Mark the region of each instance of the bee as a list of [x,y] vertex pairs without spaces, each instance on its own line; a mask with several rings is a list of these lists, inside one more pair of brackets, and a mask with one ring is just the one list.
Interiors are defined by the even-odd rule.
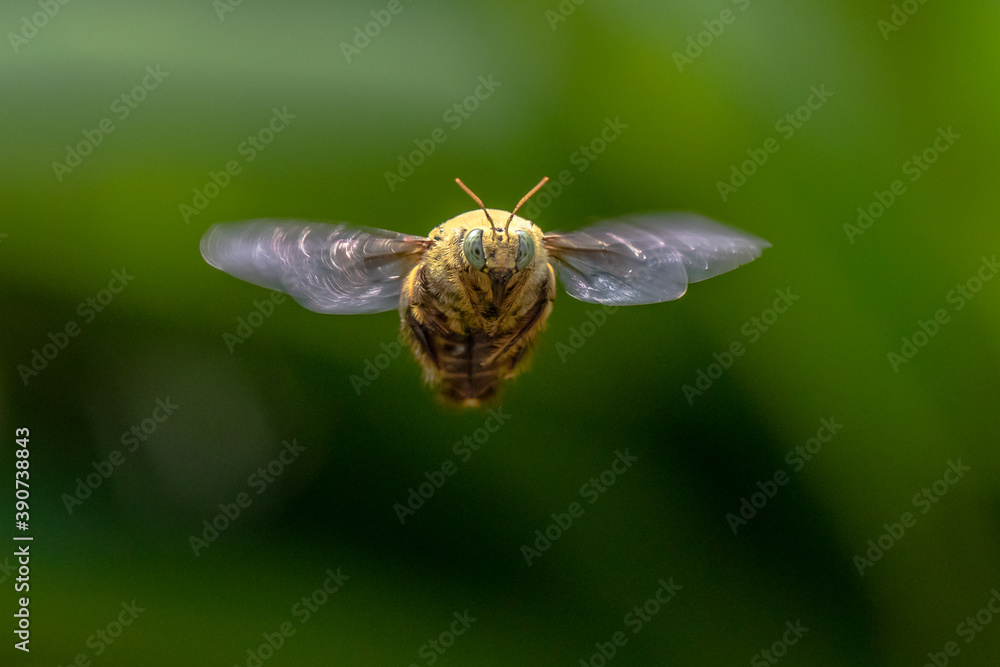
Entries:
[[510,212],[488,208],[459,178],[455,181],[480,206],[440,224],[426,238],[353,225],[267,220],[212,225],[201,240],[201,254],[210,265],[253,284],[285,292],[311,311],[335,314],[377,313],[398,308],[403,336],[424,371],[425,380],[436,387],[447,402],[476,407],[495,397],[501,382],[520,373],[551,312],[559,276],[568,295],[582,301],[616,306],[656,303],[681,298],[690,283],[707,279],[754,260],[770,244],[762,239],[692,214],[648,214],[603,221],[575,232],[544,234],[534,223],[515,214],[549,180],[544,177]]

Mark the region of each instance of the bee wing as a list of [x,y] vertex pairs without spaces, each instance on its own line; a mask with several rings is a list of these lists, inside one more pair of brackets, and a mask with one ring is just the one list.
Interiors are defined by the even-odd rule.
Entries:
[[285,292],[306,308],[321,313],[348,314],[381,312],[397,308],[403,278],[418,262],[428,243],[427,239],[384,230],[339,224],[310,223],[294,221],[258,220],[214,225],[204,234],[200,244],[202,256],[209,264],[234,276],[260,286]]
[[733,229],[694,214],[646,214],[602,222],[575,232],[545,235],[544,241],[553,263],[569,295],[582,301],[615,305],[635,305],[661,302],[680,298],[686,291],[688,283],[704,280],[736,268],[757,258],[770,243],[753,235]]

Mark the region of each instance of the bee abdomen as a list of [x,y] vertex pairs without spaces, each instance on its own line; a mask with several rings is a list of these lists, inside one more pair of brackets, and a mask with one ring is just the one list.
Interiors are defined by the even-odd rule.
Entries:
[[514,376],[521,367],[537,333],[542,328],[551,309],[551,302],[554,297],[554,274],[550,266],[548,279],[539,289],[533,305],[504,327],[491,326],[492,335],[461,318],[463,309],[452,302],[446,309],[433,295],[436,291],[427,287],[425,267],[419,265],[409,276],[402,292],[400,312],[403,330],[428,382],[439,387],[441,398],[467,406],[478,406],[496,396],[500,382]]
[[437,336],[438,371],[441,382],[441,393],[445,398],[468,405],[475,405],[488,400],[495,395],[500,378],[500,372],[496,363],[489,361],[495,347],[491,338],[483,332],[475,332],[467,335],[455,334]]

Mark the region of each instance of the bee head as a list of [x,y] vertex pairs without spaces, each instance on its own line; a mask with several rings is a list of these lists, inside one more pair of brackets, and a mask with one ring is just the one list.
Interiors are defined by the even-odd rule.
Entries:
[[[470,270],[484,274],[488,280],[480,280],[484,288],[491,292],[493,309],[500,310],[510,285],[514,292],[520,291],[536,266],[536,255],[544,256],[541,232],[529,221],[516,215],[516,211],[548,181],[546,176],[509,212],[486,208],[478,197],[457,178],[457,182],[481,208],[485,219],[466,227],[462,245],[462,254],[465,262]],[[497,223],[504,219],[502,227]],[[474,213],[464,214],[471,217]]]
[[[506,228],[496,226],[488,219],[485,224],[467,229],[462,245],[464,259],[472,270],[483,272],[490,276],[509,278],[513,273],[527,269],[533,265],[535,256],[536,239],[530,222],[515,216],[512,226]],[[486,214],[507,214],[503,211],[492,210]]]
[[[536,243],[540,242],[540,235],[529,220],[516,216],[516,211],[548,181],[546,176],[525,196],[510,213],[494,209],[487,209],[479,198],[456,177],[456,182],[478,203],[486,219],[481,224],[467,230],[463,242],[463,252],[465,259],[473,270],[482,271],[494,279],[506,282],[512,274],[534,265]],[[505,219],[502,228],[497,222]]]

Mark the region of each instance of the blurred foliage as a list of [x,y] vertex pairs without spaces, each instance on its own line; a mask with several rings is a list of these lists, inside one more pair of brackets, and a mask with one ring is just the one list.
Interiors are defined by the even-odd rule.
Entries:
[[[0,242],[2,487],[12,490],[14,428],[31,428],[31,656],[4,647],[4,664],[69,664],[81,653],[101,665],[248,664],[248,654],[289,621],[295,631],[264,664],[430,664],[519,665],[583,664],[622,631],[612,664],[756,665],[796,620],[809,628],[781,663],[807,665],[916,665],[956,641],[955,665],[996,665],[1000,656],[1000,627],[962,635],[964,619],[985,607],[1000,579],[1000,489],[995,451],[1000,345],[1000,282],[974,283],[997,254],[998,3],[621,2],[467,4],[435,2],[36,2],[17,0],[0,5],[5,45],[0,51]],[[769,239],[774,247],[749,266],[694,287],[676,303],[620,309],[572,354],[560,353],[595,309],[561,294],[530,371],[508,386],[502,408],[511,418],[465,461],[452,447],[484,425],[486,413],[440,407],[405,350],[358,392],[351,383],[397,336],[397,315],[319,316],[286,300],[239,345],[224,340],[270,293],[210,269],[199,256],[198,239],[212,222],[263,217],[341,220],[420,235],[471,206],[452,180],[458,175],[492,207],[509,208],[541,177],[565,171],[573,182],[533,202],[542,229],[571,229],[600,217],[645,210],[695,210]],[[402,526],[394,510],[448,458],[458,469]],[[188,540],[242,492],[253,502],[196,556]],[[584,512],[528,567],[520,551],[576,501]],[[907,511],[916,522],[860,577],[855,561]],[[294,606],[339,568],[351,578],[303,623]],[[591,505],[580,488],[611,465],[620,450],[639,458]],[[70,513],[64,498],[116,451],[125,461]],[[627,617],[672,579],[682,589],[636,632]],[[262,488],[249,479],[294,439],[305,451]],[[831,418],[843,427],[798,471],[790,458]],[[110,645],[91,638],[133,600],[145,610]],[[971,469],[932,504],[914,499],[958,460]],[[404,181],[389,188],[385,174],[429,140],[435,148]],[[726,518],[764,486],[773,496],[734,534]],[[429,646],[466,610],[477,619],[442,656]],[[628,125],[594,160],[580,157],[610,119]],[[464,117],[446,113],[475,93],[481,77],[500,83]],[[278,110],[290,119],[260,150],[246,146]],[[24,382],[34,351],[61,341],[65,347]],[[861,234],[844,231],[860,214],[892,201]],[[69,171],[53,166],[83,142],[97,144]],[[719,376],[689,402],[681,386],[695,384],[701,371]],[[8,569],[2,573],[8,627],[17,601]],[[353,52],[343,46],[381,18],[378,34]],[[905,338],[923,343],[906,363],[891,363]],[[777,289],[800,297],[770,320]],[[736,168],[749,174],[735,192],[719,193]],[[937,156],[934,142],[948,129],[958,136]],[[157,399],[180,406],[157,424]],[[982,288],[958,306],[957,285]],[[112,293],[115,270],[135,277]],[[725,360],[733,341],[744,343],[744,355]],[[926,152],[927,170],[906,165]],[[783,470],[788,484],[768,485]]]

